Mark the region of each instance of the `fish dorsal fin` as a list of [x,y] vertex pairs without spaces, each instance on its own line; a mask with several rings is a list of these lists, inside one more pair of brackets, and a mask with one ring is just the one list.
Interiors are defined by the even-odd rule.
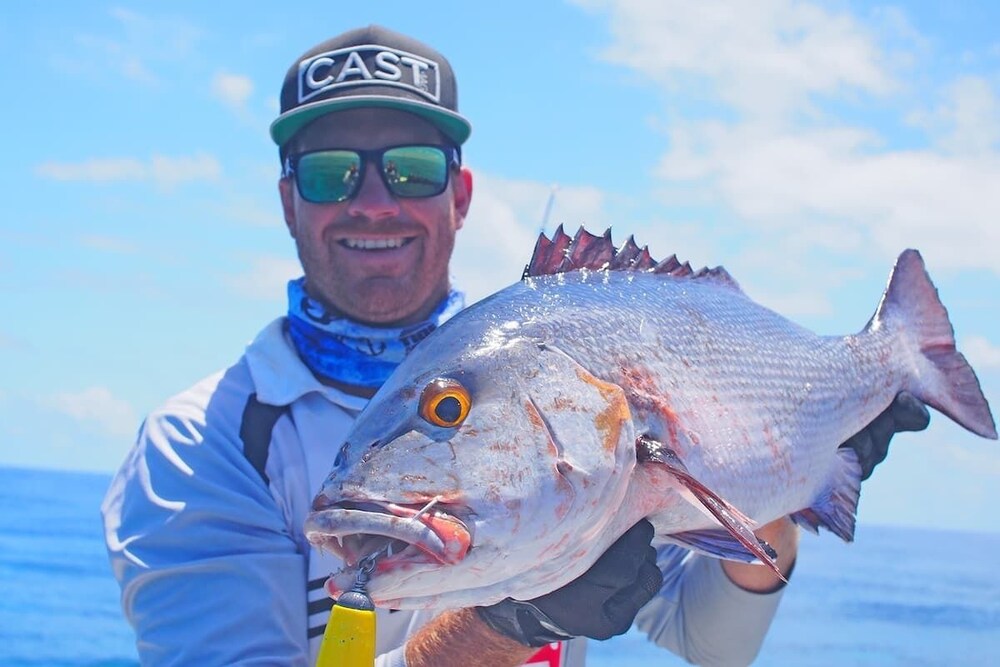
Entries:
[[564,233],[561,223],[550,240],[544,233],[540,233],[531,259],[525,269],[522,277],[556,274],[564,258],[571,241],[570,237]]
[[661,261],[654,260],[646,246],[639,247],[631,235],[621,247],[616,248],[612,241],[610,227],[600,236],[593,235],[581,226],[573,238],[566,234],[561,224],[549,239],[544,232],[539,235],[533,254],[521,278],[566,273],[584,269],[596,271],[625,271],[644,272],[700,280],[709,280],[740,290],[739,285],[723,267],[693,269],[688,262],[680,262],[674,254]]

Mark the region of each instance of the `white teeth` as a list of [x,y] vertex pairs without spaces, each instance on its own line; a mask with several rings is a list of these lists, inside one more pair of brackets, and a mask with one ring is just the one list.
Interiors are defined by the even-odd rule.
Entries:
[[397,238],[395,239],[356,239],[350,238],[342,240],[342,244],[352,249],[356,249],[371,250],[400,248],[404,243],[404,239]]
[[387,557],[391,557],[393,554],[393,546],[391,542],[390,542],[387,547]]

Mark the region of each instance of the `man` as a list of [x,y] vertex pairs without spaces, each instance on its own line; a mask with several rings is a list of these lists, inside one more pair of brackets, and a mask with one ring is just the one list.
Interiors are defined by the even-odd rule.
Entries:
[[[265,328],[236,364],[173,398],[146,419],[135,446],[112,483],[103,507],[107,542],[125,613],[137,633],[139,654],[145,664],[313,664],[330,607],[322,582],[339,563],[310,547],[301,530],[313,494],[323,480],[354,417],[412,346],[463,306],[462,295],[449,284],[448,268],[456,234],[470,209],[473,176],[461,163],[461,147],[472,127],[458,112],[455,80],[448,60],[422,43],[374,25],[340,35],[311,49],[291,66],[281,91],[281,114],[271,128],[282,162],[279,190],[284,216],[305,274],[289,284],[289,312]],[[579,580],[527,604],[509,600],[486,608],[420,612],[379,610],[378,665],[521,665],[536,652],[551,664],[582,665],[587,637],[604,638],[626,631],[634,621],[659,644],[700,663],[748,663],[756,654],[781,596],[782,584],[766,567],[691,556],[678,547],[651,548],[652,528],[645,520],[629,531]],[[852,441],[868,473],[883,458],[893,431],[926,426],[926,408],[906,396]],[[780,571],[790,574],[796,554],[797,531],[787,518],[762,527],[758,534],[778,550]]]

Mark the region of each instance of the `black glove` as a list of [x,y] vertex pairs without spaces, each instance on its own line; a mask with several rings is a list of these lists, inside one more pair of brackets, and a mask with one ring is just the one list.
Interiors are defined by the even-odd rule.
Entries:
[[637,613],[658,591],[662,584],[662,575],[656,564],[656,551],[650,544],[654,534],[653,526],[644,518],[621,536],[583,575],[561,588],[529,601],[520,601],[508,598],[491,606],[475,608],[482,619],[495,631],[528,646],[535,647],[581,635],[601,640],[625,633],[631,626]]
[[907,431],[920,431],[927,428],[930,418],[928,408],[910,392],[902,391],[895,398],[889,407],[860,432],[846,441],[841,447],[852,447],[857,454],[862,470],[861,480],[868,479],[875,467],[885,459],[890,441],[895,433]]

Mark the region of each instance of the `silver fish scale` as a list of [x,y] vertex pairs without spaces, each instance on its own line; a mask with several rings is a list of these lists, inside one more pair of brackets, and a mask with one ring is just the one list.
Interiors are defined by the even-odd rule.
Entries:
[[[709,279],[676,278],[645,273],[581,271],[526,279],[490,298],[490,321],[481,323],[501,329],[506,320],[520,320],[521,326],[495,335],[526,336],[560,348],[594,375],[624,387],[633,409],[637,433],[646,433],[672,448],[697,478],[759,522],[786,514],[788,506],[806,507],[814,500],[834,462],[836,447],[879,414],[894,396],[900,374],[889,365],[890,335],[877,333],[835,337],[821,337],[750,300],[734,286]],[[689,512],[672,512],[675,522],[683,525],[700,512],[691,507]],[[472,345],[479,329],[464,317]],[[776,484],[786,492],[774,494]]]

